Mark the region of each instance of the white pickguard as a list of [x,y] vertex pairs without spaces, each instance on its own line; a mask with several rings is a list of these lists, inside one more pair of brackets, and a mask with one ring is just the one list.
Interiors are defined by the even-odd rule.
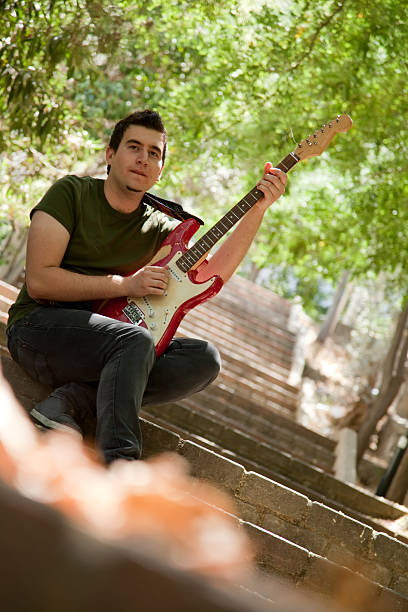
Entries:
[[181,271],[174,262],[182,255],[181,251],[175,253],[173,257],[166,266],[169,270],[169,279],[166,293],[162,296],[152,295],[141,297],[128,297],[128,303],[136,305],[138,310],[142,311],[144,321],[148,328],[151,332],[156,345],[165,333],[174,314],[183,304],[195,296],[200,294],[213,285],[215,278],[212,278],[202,283],[196,284],[191,282],[187,274]]

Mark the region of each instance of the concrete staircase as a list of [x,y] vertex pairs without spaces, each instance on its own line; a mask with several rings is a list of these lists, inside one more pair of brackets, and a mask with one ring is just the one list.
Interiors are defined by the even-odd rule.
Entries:
[[[181,402],[145,409],[142,414],[145,458],[163,451],[175,451],[188,460],[193,474],[224,489],[234,498],[239,519],[256,546],[258,567],[265,575],[277,577],[295,586],[339,601],[347,589],[350,609],[367,610],[408,611],[408,540],[396,530],[408,509],[375,496],[368,490],[339,481],[333,475],[335,442],[295,422],[299,389],[293,382],[293,364],[297,339],[290,322],[293,315],[291,303],[239,277],[234,277],[217,297],[189,313],[179,329],[180,333],[211,340],[219,347],[223,360],[223,369],[218,379],[206,390]],[[21,403],[27,410],[50,390],[32,381],[11,359],[3,345],[2,354],[3,372]],[[6,319],[6,310],[17,290],[2,283],[0,291],[4,295],[2,325]]]

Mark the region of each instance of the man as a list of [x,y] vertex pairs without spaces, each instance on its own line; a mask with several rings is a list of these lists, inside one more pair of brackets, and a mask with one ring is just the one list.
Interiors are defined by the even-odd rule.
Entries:
[[[96,314],[92,309],[93,300],[129,296],[164,295],[168,280],[168,270],[147,263],[178,222],[148,204],[150,200],[146,193],[160,179],[167,147],[167,135],[160,116],[155,111],[145,110],[131,114],[115,126],[106,153],[108,176],[105,181],[88,177],[67,176],[55,183],[32,212],[27,246],[26,283],[9,313],[8,338],[11,355],[34,378],[54,387],[52,394],[34,408],[31,415],[35,422],[46,428],[71,428],[81,432],[81,421],[91,413],[96,419],[96,443],[107,463],[119,458],[138,459],[141,453],[141,436],[138,415],[141,404],[170,402],[201,390],[217,376],[220,366],[218,351],[207,342],[190,339],[174,339],[163,355],[157,359],[151,335],[146,329]],[[218,273],[225,283],[234,272],[249,248],[266,210],[285,190],[286,175],[268,164],[258,187],[265,195],[245,216],[214,255],[199,267],[197,279],[202,281]]]

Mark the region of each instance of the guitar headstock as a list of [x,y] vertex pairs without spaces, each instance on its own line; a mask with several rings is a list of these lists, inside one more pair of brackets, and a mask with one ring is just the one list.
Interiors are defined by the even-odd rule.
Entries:
[[344,114],[343,115],[339,115],[333,120],[324,125],[301,142],[293,152],[300,160],[304,160],[314,156],[320,155],[327,147],[337,132],[347,132],[352,127],[352,120],[348,115]]

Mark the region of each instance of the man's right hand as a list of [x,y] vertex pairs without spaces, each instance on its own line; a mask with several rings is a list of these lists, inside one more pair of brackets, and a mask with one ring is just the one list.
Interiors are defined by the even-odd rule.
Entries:
[[139,297],[146,295],[162,295],[166,292],[169,276],[169,272],[167,268],[147,265],[136,272],[132,275],[124,279],[124,283],[126,288],[126,296]]

